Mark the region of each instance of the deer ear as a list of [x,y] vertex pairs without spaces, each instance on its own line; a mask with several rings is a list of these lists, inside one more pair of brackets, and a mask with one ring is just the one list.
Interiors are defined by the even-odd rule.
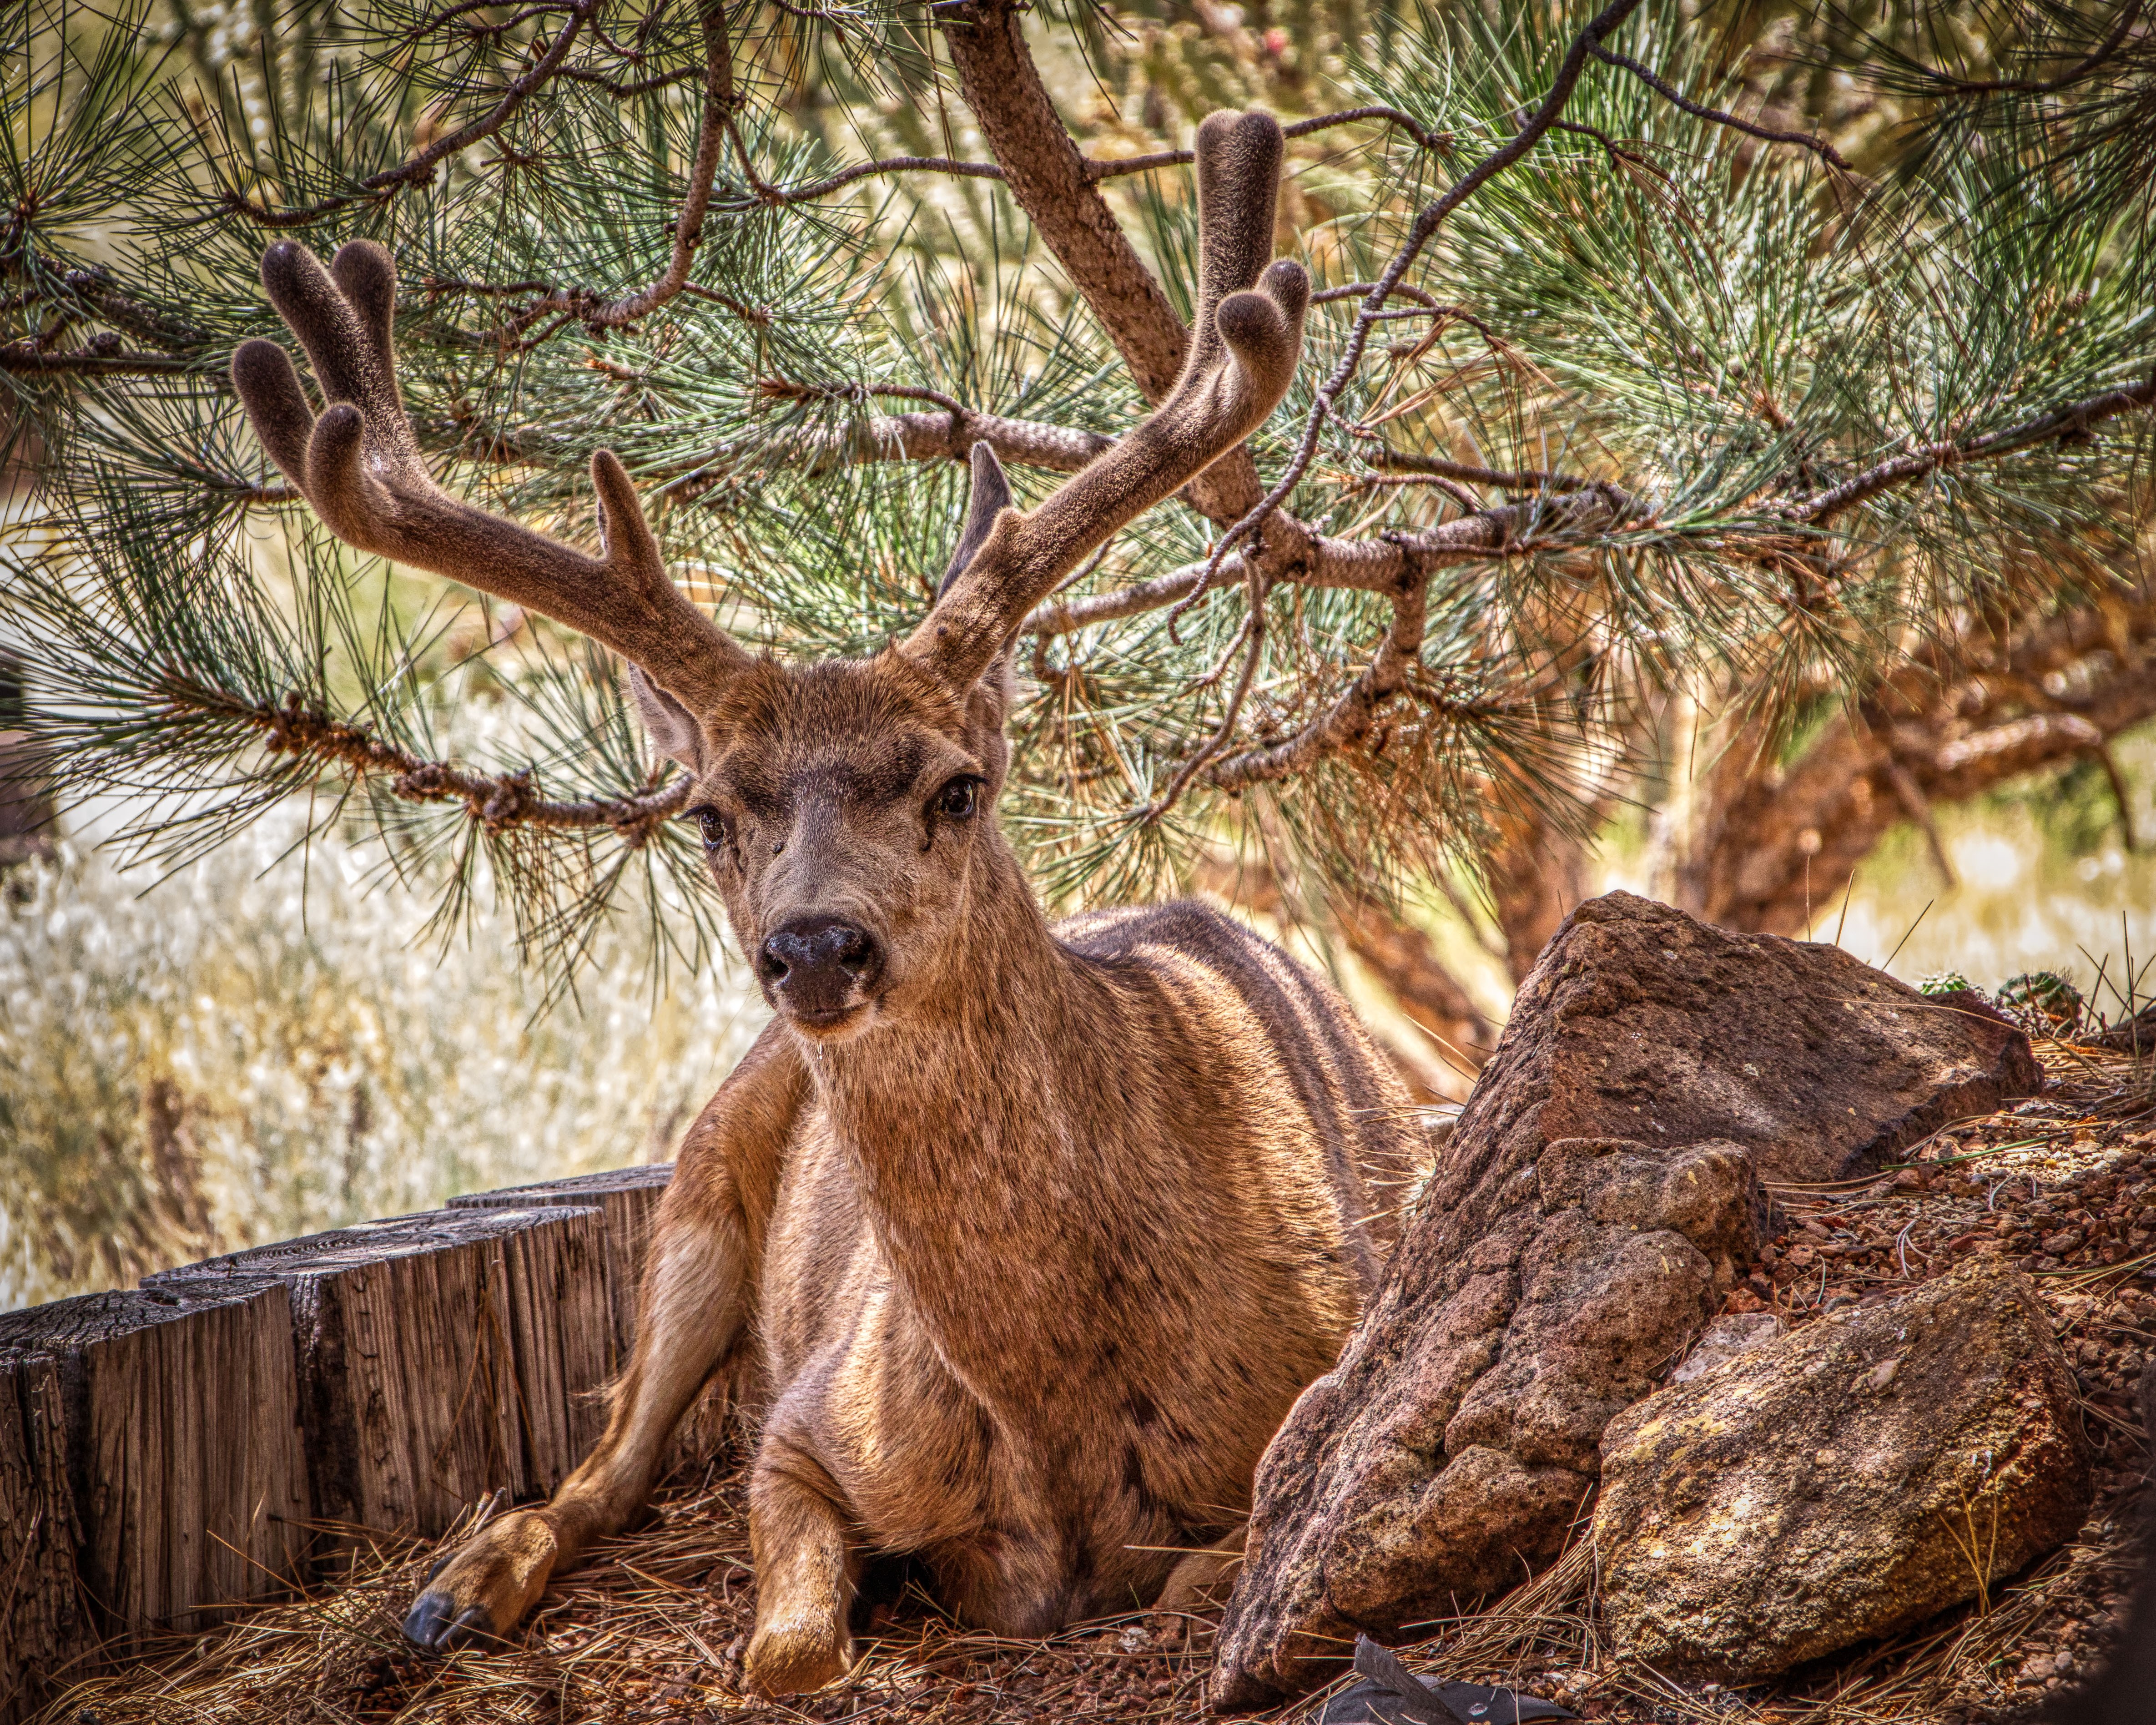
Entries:
[[939,599],[968,565],[988,537],[998,513],[1013,504],[1012,492],[1001,465],[992,447],[985,442],[975,442],[971,450],[971,486],[961,536],[938,588]]
[[704,753],[701,728],[689,710],[632,664],[629,668],[628,680],[640,717],[658,749],[694,776],[701,771]]

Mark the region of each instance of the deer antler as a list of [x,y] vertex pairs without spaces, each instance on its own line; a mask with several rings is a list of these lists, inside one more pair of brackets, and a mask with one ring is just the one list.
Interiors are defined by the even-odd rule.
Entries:
[[1029,512],[1004,510],[971,561],[946,581],[943,594],[901,649],[930,666],[948,687],[964,689],[983,673],[1032,607],[1102,541],[1240,444],[1272,411],[1286,391],[1298,360],[1309,285],[1306,272],[1291,259],[1265,264],[1270,248],[1283,135],[1269,114],[1213,114],[1200,126],[1195,142],[1200,215],[1200,295],[1191,346],[1175,389],[1154,413]]
[[274,305],[305,347],[327,405],[317,419],[285,349],[270,340],[249,340],[235,352],[231,372],[252,424],[275,464],[334,532],[355,547],[462,583],[551,617],[599,641],[643,670],[692,711],[707,711],[751,656],[672,585],[627,471],[610,451],[598,451],[591,464],[606,550],[596,557],[451,496],[432,480],[399,398],[391,333],[397,275],[390,253],[372,242],[355,241],[339,249],[327,270],[305,246],[283,241],[264,252],[260,275]]

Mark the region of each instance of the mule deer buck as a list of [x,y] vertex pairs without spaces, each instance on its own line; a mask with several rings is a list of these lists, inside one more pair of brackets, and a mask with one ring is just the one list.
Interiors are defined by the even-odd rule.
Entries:
[[1202,291],[1184,372],[1158,411],[1031,511],[1015,510],[993,453],[978,444],[963,532],[933,608],[910,635],[870,659],[789,666],[745,651],[673,587],[624,468],[606,451],[592,459],[605,549],[593,557],[451,498],[430,480],[393,374],[393,264],[375,244],[347,244],[327,268],[290,242],[265,254],[264,287],[306,351],[327,405],[317,418],[282,347],[254,340],[235,355],[233,375],[263,444],[327,526],[348,542],[542,612],[619,653],[655,744],[688,772],[712,874],[776,1017],[687,1136],[653,1237],[634,1352],[602,1441],[550,1502],[494,1519],[437,1571],[404,1625],[422,1645],[510,1631],[558,1569],[640,1507],[675,1425],[716,1371],[753,1359],[770,1394],[750,1476],[750,1531],[758,1594],[744,1676],[765,1694],[819,1687],[849,1668],[853,1592],[868,1553],[911,1553],[961,1620],[1018,1636],[1177,1596],[1233,1559],[1260,1454],[1301,1389],[1331,1366],[1373,1283],[1388,1228],[1366,1200],[1365,1173],[1397,1179],[1412,1164],[1404,1091],[1343,1002],[1325,983],[1237,923],[1194,903],[1089,914],[1050,928],[991,814],[1005,776],[1014,639],[1027,612],[1108,536],[1240,444],[1281,401],[1297,362],[1309,282],[1300,265],[1269,259],[1282,137],[1269,116],[1214,114],[1198,133]]

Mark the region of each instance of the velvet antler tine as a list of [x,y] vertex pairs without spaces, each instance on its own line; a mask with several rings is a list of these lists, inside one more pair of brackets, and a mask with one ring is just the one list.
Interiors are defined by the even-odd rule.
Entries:
[[333,255],[329,266],[330,275],[358,317],[369,341],[371,358],[380,362],[393,388],[393,319],[397,275],[393,255],[374,241],[359,240],[346,243]]
[[308,445],[306,460],[306,495],[320,516],[339,536],[362,548],[398,556],[377,526],[378,500],[372,496],[363,458],[367,423],[358,409],[346,402],[331,405],[316,422]]
[[628,470],[611,450],[601,449],[593,454],[589,466],[599,509],[600,524],[606,557],[625,572],[633,572],[632,578],[639,588],[648,590],[654,578],[672,588],[665,572],[663,558]]
[[1211,315],[1228,295],[1253,288],[1271,259],[1276,190],[1283,147],[1282,133],[1270,116],[1261,113],[1235,114],[1222,111],[1209,116],[1198,129],[1195,151],[1200,213],[1200,279],[1196,331],[1199,341],[1210,334]]
[[[295,241],[272,245],[264,252],[260,275],[273,305],[301,342],[326,404],[350,402],[370,420],[373,436],[400,454],[418,459],[398,393],[385,331],[380,337],[312,252]],[[393,271],[388,290],[393,295]]]
[[334,532],[357,547],[445,576],[564,622],[642,667],[653,684],[688,707],[708,711],[751,657],[674,587],[627,471],[608,451],[593,461],[605,550],[595,557],[450,496],[433,482],[400,401],[392,336],[397,274],[389,253],[367,241],[346,244],[326,269],[304,246],[285,241],[264,252],[261,275],[274,305],[305,348],[326,403],[317,420],[284,351],[270,341],[249,341],[234,357],[234,383],[269,454]]
[[679,625],[682,613],[694,619],[691,637],[711,674],[699,681],[706,702],[716,699],[716,688],[754,663],[753,657],[682,596],[668,575],[661,551],[644,514],[632,478],[612,450],[600,449],[591,459],[591,473],[598,503],[606,562],[624,597],[634,596],[642,605],[646,620],[639,626],[659,631]]
[[234,356],[230,373],[245,412],[272,460],[295,490],[305,494],[308,442],[315,416],[287,352],[274,342],[256,337],[244,343]]
[[1239,292],[1222,299],[1214,319],[1219,335],[1242,362],[1260,394],[1270,398],[1267,412],[1286,393],[1300,357],[1303,326],[1311,290],[1308,275],[1301,264],[1282,259],[1268,266],[1255,290]]
[[991,444],[978,440],[971,449],[971,480],[966,514],[959,540],[937,589],[939,598],[947,592],[986,542],[1001,511],[1010,506],[1014,498],[1006,475]]
[[1166,498],[1241,442],[1267,418],[1287,389],[1298,361],[1309,280],[1299,264],[1284,259],[1267,266],[1282,144],[1279,126],[1266,114],[1209,116],[1198,135],[1201,254],[1199,316],[1183,372],[1173,392],[1153,414],[1031,511],[1002,511],[974,551],[979,522],[971,512],[961,548],[971,553],[963,567],[956,562],[929,616],[903,644],[951,688],[968,688],[994,659],[1024,615],[1095,547],[1146,509]]

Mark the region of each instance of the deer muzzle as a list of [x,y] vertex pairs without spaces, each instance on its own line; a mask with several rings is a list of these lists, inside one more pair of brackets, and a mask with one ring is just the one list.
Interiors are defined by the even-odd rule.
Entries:
[[791,917],[767,936],[758,950],[756,969],[767,996],[791,1019],[811,1029],[836,1026],[866,1000],[884,967],[883,946],[869,931],[837,916],[818,914]]

